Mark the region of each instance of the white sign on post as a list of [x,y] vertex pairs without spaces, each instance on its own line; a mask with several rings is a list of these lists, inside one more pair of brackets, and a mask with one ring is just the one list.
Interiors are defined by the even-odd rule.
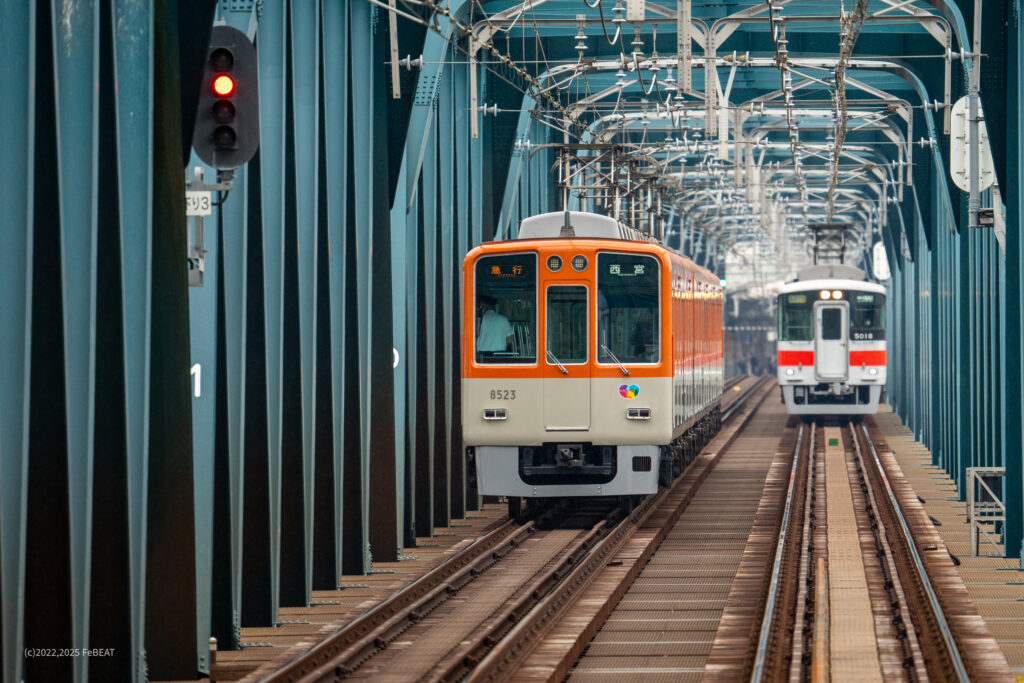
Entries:
[[[952,106],[950,142],[950,173],[953,181],[958,188],[966,192],[970,192],[970,164],[969,109],[968,96],[963,96]],[[980,168],[979,191],[987,190],[995,181],[994,165],[980,100],[978,104],[979,120],[979,162]]]
[[211,191],[186,191],[186,216],[208,216],[212,214]]
[[888,262],[887,255],[883,242],[880,240],[874,244],[872,252],[872,268],[874,277],[878,280],[883,281],[887,280],[892,276]]

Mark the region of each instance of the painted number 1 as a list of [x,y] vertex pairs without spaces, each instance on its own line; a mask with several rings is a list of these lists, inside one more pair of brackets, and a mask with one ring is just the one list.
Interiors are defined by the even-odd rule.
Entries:
[[190,375],[194,377],[194,390],[193,388],[194,397],[198,398],[201,394],[201,365],[197,363],[190,368]]

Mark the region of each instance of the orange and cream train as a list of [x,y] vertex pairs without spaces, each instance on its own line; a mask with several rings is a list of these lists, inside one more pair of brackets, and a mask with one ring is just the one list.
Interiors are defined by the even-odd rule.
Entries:
[[843,414],[850,415],[875,413],[886,381],[885,286],[866,281],[862,270],[847,265],[818,265],[801,270],[796,280],[781,286],[778,302],[777,374],[788,413],[807,415]]
[[523,219],[517,239],[483,244],[468,253],[463,264],[462,413],[464,441],[474,454],[481,494],[507,496],[515,510],[522,500],[584,496],[628,496],[652,493],[678,475],[720,423],[719,399],[723,389],[722,291],[717,276],[608,217],[584,212],[556,212]]

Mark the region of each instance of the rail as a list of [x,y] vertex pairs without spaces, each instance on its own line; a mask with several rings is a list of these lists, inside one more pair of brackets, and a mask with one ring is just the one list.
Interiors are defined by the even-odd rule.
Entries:
[[411,611],[413,607],[445,587],[453,579],[463,572],[471,571],[476,562],[490,554],[501,553],[504,546],[517,544],[534,532],[532,522],[519,527],[513,520],[509,519],[406,587],[398,591],[326,639],[287,663],[284,667],[267,676],[264,681],[289,682],[300,680],[355,647],[360,646],[367,637],[382,626]]
[[750,680],[756,682],[762,681],[767,655],[778,590],[780,583],[780,571],[787,537],[797,471],[805,424],[801,424],[798,434],[794,453],[781,528],[778,540],[767,601],[759,637],[757,652],[753,669]]
[[[656,515],[658,529],[646,528],[644,547],[631,546],[632,569],[614,572],[619,576],[601,587],[607,605],[614,605],[681,516],[698,487],[717,462],[717,455],[697,465],[691,465],[690,477],[680,476],[671,487],[649,497],[631,513],[628,522],[619,525],[613,532],[603,539],[563,577],[559,585],[534,606],[499,642],[488,646],[489,651],[477,648],[466,663],[445,671],[440,681],[464,680],[468,683],[507,680],[554,625],[582,595],[585,589],[612,565],[612,559],[646,521]],[[769,393],[760,380],[737,399],[736,404],[752,401],[754,409],[724,429],[719,453],[728,448],[759,404]],[[610,607],[601,609],[590,627],[584,627],[585,634],[574,639],[575,643],[587,643],[610,611]],[[565,676],[579,652],[562,652],[553,677],[557,680]],[[768,376],[765,380],[770,383],[775,379]]]
[[[770,376],[761,376],[756,379],[756,381],[744,390],[742,388],[740,393],[728,406],[723,408],[722,413],[722,422],[728,420],[736,411],[740,409],[751,396],[767,383],[771,382],[774,378]],[[735,387],[739,387],[743,381],[748,376],[741,376],[732,384],[726,386],[725,390],[726,392]]]
[[927,594],[932,612],[938,625],[959,681],[966,681],[970,680],[952,633],[946,620],[940,603],[929,578],[923,562],[917,550],[916,544],[888,478],[866,426],[862,423],[861,428],[881,480],[884,484],[892,509],[899,523],[905,543],[912,556],[917,573]]

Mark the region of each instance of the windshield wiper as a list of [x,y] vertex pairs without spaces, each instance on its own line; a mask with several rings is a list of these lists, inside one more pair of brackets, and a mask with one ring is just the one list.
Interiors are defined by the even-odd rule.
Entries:
[[546,356],[549,361],[554,363],[560,369],[563,374],[569,374],[566,368],[557,358],[550,350],[546,350]]
[[626,367],[605,344],[601,344],[602,349],[618,366],[625,376],[630,376],[630,373]]

